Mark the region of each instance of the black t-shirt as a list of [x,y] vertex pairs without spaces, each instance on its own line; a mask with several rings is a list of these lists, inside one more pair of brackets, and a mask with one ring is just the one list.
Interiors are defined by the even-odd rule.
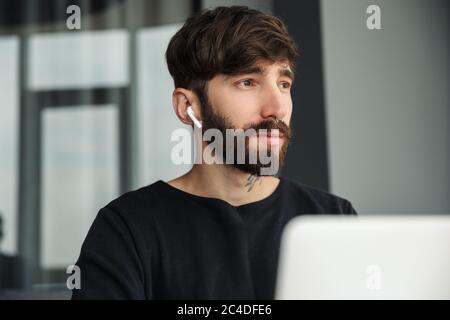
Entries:
[[234,207],[223,200],[193,195],[173,187],[163,181],[159,181],[143,188],[123,194],[100,210],[83,244],[77,264],[81,272],[81,289],[73,289],[72,299],[274,299],[280,241],[283,228],[290,219],[301,214],[356,214],[350,202],[329,193],[283,178],[271,195],[262,200]]

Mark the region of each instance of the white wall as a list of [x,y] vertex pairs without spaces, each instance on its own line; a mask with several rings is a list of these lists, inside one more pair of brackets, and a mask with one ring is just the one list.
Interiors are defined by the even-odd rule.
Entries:
[[19,52],[19,39],[16,37],[1,37],[0,40],[0,144],[0,214],[3,219],[3,230],[4,234],[3,239],[0,243],[0,252],[14,255],[17,251],[17,217],[16,213],[17,209],[17,196],[18,180],[17,176],[18,154],[18,146],[19,132],[18,128],[19,116],[18,108],[19,104],[18,78]]
[[[450,213],[450,162],[449,33],[449,3],[445,0],[426,1],[422,0],[369,1],[355,0],[322,0],[321,5],[325,78],[327,127],[330,175],[332,192],[349,198],[361,214],[396,213],[430,213],[437,214]],[[382,30],[368,30],[366,26],[366,8],[371,4],[380,5]]]
[[41,266],[45,268],[65,268],[70,264],[75,262],[79,254],[81,245],[99,209],[119,195],[118,123],[118,111],[117,106],[112,105],[94,106],[74,106],[70,108],[51,108],[45,109],[42,115],[42,161],[41,240]]
[[138,49],[137,47],[138,83],[138,168],[139,174],[136,188],[161,180],[168,181],[186,173],[193,166],[189,164],[176,165],[171,160],[171,150],[178,143],[171,141],[171,133],[178,128],[190,129],[177,118],[172,105],[172,93],[175,88],[165,60],[165,52],[172,36],[181,28],[181,24],[171,24],[163,26],[141,29],[137,35]]

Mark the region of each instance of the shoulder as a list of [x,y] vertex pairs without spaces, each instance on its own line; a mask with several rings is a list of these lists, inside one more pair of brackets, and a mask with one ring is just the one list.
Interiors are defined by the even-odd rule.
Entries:
[[115,215],[120,220],[129,227],[140,228],[138,226],[147,225],[152,222],[154,213],[161,206],[158,197],[157,191],[159,182],[155,182],[151,184],[131,191],[126,192],[114,199],[101,208],[98,214],[99,217],[107,218]]
[[287,178],[282,178],[285,192],[290,201],[294,202],[302,202],[304,208],[311,211],[310,213],[349,214],[357,214],[350,201],[340,196],[334,194],[322,189],[304,184]]
[[143,187],[130,191],[124,193],[118,197],[107,204],[106,207],[107,207],[120,212],[139,212],[154,207],[158,205],[158,193],[160,181],[158,181]]
[[127,192],[121,195],[107,204],[99,210],[90,228],[83,244],[84,251],[89,252],[93,251],[105,254],[110,254],[114,256],[116,253],[110,251],[125,252],[139,251],[142,249],[148,249],[149,244],[153,243],[154,233],[155,220],[153,212],[155,207],[156,198],[153,194],[154,184],[131,191]]

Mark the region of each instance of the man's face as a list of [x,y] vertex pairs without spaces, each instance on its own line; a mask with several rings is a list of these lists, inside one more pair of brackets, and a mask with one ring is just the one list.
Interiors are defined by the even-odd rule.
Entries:
[[[259,160],[256,164],[248,164],[248,152],[266,149],[269,156],[273,146],[278,154],[270,156],[278,156],[280,167],[283,162],[291,135],[291,131],[289,125],[292,112],[292,102],[290,90],[293,79],[293,75],[288,63],[282,62],[275,62],[259,61],[249,70],[237,75],[217,75],[207,83],[206,89],[208,100],[202,110],[203,129],[217,128],[225,135],[226,129],[255,129],[257,133],[261,129],[267,129],[268,135],[259,135],[250,137],[246,144],[246,164],[232,164],[237,168],[248,173],[260,175],[262,165]],[[276,133],[270,129],[277,129],[280,134],[277,138]]]

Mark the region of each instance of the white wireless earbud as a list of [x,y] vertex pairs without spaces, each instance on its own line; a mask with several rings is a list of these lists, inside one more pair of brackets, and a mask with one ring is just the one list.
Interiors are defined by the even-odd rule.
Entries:
[[187,114],[191,119],[194,123],[199,129],[202,128],[202,125],[200,121],[195,117],[194,112],[191,106],[188,106],[187,110]]

